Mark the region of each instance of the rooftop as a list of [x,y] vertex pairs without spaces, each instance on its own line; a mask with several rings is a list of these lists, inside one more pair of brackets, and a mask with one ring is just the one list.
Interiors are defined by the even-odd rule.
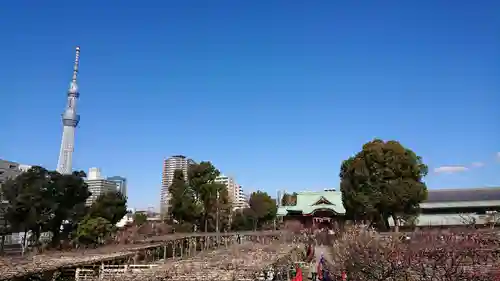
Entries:
[[428,198],[424,203],[450,202],[465,201],[481,201],[500,200],[500,187],[484,187],[480,188],[474,188],[452,189],[432,189],[428,191]]

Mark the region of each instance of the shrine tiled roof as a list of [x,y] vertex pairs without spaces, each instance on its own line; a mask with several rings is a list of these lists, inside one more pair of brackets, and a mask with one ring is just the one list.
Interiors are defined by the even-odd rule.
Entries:
[[345,209],[342,202],[342,196],[340,192],[334,191],[322,191],[320,192],[301,192],[297,194],[297,202],[295,206],[283,206],[278,209],[278,215],[286,215],[290,211],[298,211],[304,214],[313,214],[316,210],[325,209],[329,209],[339,214],[345,214]]

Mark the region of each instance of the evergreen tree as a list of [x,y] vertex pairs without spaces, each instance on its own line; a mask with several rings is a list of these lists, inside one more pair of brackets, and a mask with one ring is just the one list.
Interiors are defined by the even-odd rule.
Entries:
[[191,224],[195,224],[199,216],[199,209],[195,199],[194,193],[187,183],[186,183],[184,174],[182,170],[175,170],[173,178],[172,183],[169,188],[170,197],[169,204],[169,213],[170,217],[178,222],[178,223],[183,224],[187,223]]

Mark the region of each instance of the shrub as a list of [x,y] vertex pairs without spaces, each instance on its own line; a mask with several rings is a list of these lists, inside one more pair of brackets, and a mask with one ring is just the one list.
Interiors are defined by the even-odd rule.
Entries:
[[348,280],[359,281],[373,281],[377,280],[398,281],[402,280],[413,281],[422,281],[426,280],[439,281],[488,281],[499,280],[495,269],[500,267],[499,258],[498,238],[494,235],[485,233],[474,233],[470,234],[458,233],[433,233],[427,232],[411,234],[408,238],[400,234],[390,234],[382,235],[370,229],[358,226],[354,226],[347,229],[334,243],[330,251],[332,262],[328,267],[330,272],[340,275],[344,270],[348,276]]

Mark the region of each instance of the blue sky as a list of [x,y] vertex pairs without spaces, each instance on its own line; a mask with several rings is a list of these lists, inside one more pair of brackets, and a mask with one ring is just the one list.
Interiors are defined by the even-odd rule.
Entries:
[[0,60],[2,119],[0,134],[0,158],[56,169],[62,128],[60,117],[65,105],[75,46],[81,45],[80,91],[79,110],[81,121],[76,133],[75,169],[101,168],[105,176],[122,175],[129,179],[130,207],[158,206],[159,201],[162,159],[171,155],[183,154],[198,160],[211,160],[224,173],[235,177],[247,191],[262,189],[274,194],[277,189],[310,190],[337,187],[340,163],[374,137],[398,140],[421,155],[429,166],[441,173],[431,172],[426,179],[430,188],[461,187],[500,185],[499,128],[500,26],[499,1],[264,1],[222,0],[200,1],[5,1],[0,10],[0,25],[2,29]]

